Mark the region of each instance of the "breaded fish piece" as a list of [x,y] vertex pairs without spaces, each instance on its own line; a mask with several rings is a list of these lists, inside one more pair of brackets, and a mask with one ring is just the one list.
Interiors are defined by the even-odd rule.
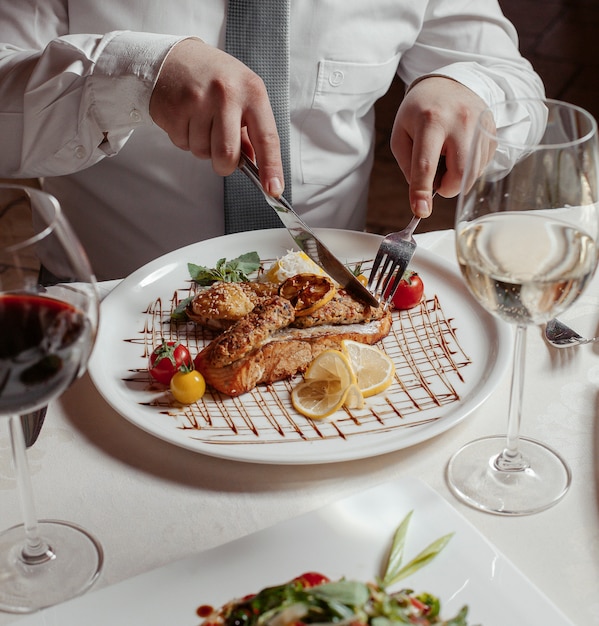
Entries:
[[[318,354],[327,349],[341,349],[342,340],[349,339],[368,344],[374,344],[387,336],[391,328],[391,312],[381,307],[374,308],[356,301],[343,290],[339,290],[333,299],[309,315],[297,317],[291,301],[277,294],[277,285],[257,283],[220,283],[205,291],[205,299],[197,297],[191,305],[203,320],[216,313],[222,317],[211,317],[212,323],[226,321],[228,327],[202,350],[193,362],[211,387],[229,396],[238,396],[261,384],[268,384],[289,378],[304,371]],[[249,311],[237,319],[233,318],[249,307]],[[215,306],[211,299],[218,300]]]
[[277,293],[277,285],[270,283],[243,282],[239,283],[215,282],[210,286],[200,291],[192,300],[187,307],[187,317],[194,322],[217,331],[226,329],[252,311],[258,302]]
[[295,318],[295,311],[290,301],[279,296],[272,296],[269,298],[265,298],[255,306],[253,310],[211,342],[205,350],[209,350],[211,366],[218,369],[242,358],[261,345],[277,330],[288,327]]
[[316,356],[327,349],[340,350],[344,338],[372,345],[381,340],[389,334],[392,322],[391,313],[388,309],[380,319],[361,324],[341,325],[322,325],[304,329],[289,327],[274,331],[244,357],[220,367],[215,365],[210,344],[197,356],[195,363],[197,368],[211,387],[224,394],[235,397],[247,392],[262,384],[271,384],[277,381],[288,379],[299,373],[303,373]]
[[294,320],[293,325],[298,328],[306,328],[321,325],[337,324],[342,325],[361,323],[368,322],[374,320],[381,319],[385,315],[384,306],[373,307],[355,300],[344,290],[340,289],[330,301],[310,314],[305,316],[298,317]]
[[[278,285],[274,283],[259,283],[253,282],[231,283],[218,282],[198,293],[188,306],[187,311],[190,320],[215,330],[224,330],[249,313],[260,301],[278,294]],[[339,289],[332,300],[310,314],[296,317],[292,324],[301,329],[326,324],[348,324],[361,323],[379,319],[384,315],[384,307],[373,307],[354,300],[344,289]]]

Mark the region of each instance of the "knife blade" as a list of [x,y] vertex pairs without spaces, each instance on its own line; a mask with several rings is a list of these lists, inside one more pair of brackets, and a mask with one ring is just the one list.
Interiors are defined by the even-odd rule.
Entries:
[[254,183],[263,194],[267,202],[275,211],[299,248],[303,251],[334,280],[354,298],[370,306],[379,307],[379,302],[367,288],[356,277],[326,246],[305,223],[299,216],[288,201],[282,196],[276,198],[265,192],[260,181],[258,169],[248,156],[242,153],[238,168]]

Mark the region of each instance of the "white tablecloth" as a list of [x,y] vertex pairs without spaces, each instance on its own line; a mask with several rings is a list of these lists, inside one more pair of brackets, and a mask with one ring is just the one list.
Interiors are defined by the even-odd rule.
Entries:
[[[66,519],[80,524],[100,539],[105,551],[106,562],[96,589],[247,534],[354,493],[359,490],[404,475],[417,475],[443,496],[509,558],[520,570],[578,625],[599,624],[599,424],[596,413],[599,394],[599,344],[561,351],[547,347],[537,329],[530,329],[527,350],[524,435],[540,439],[559,450],[571,465],[574,483],[563,501],[545,512],[530,516],[509,518],[482,513],[459,503],[450,493],[444,481],[445,462],[458,447],[476,437],[505,432],[509,374],[500,383],[489,400],[462,423],[434,439],[408,449],[365,460],[314,466],[278,466],[238,463],[205,456],[173,446],[139,430],[112,410],[97,392],[88,376],[82,377],[49,411],[39,439],[29,453],[39,517]],[[21,522],[16,487],[12,472],[6,423],[0,425],[0,528]],[[582,331],[597,334],[599,319],[599,275],[586,293],[563,319]],[[454,262],[452,232],[420,235],[420,243]],[[0,613],[0,625],[19,622],[19,616]]]

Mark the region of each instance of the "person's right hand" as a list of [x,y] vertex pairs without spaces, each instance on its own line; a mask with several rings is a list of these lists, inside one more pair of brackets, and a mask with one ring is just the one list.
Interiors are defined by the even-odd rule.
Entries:
[[231,174],[239,164],[241,147],[259,165],[261,182],[268,193],[277,197],[283,192],[284,180],[277,129],[266,89],[261,78],[241,62],[228,54],[195,38],[183,40],[174,46],[165,59],[151,97],[149,111],[155,123],[165,131],[176,146],[193,154],[200,159],[211,159],[214,170],[224,176]]

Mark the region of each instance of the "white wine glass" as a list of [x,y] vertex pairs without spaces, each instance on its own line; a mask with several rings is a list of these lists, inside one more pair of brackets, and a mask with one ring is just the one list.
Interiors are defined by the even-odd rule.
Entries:
[[60,602],[83,593],[96,581],[103,563],[103,551],[96,539],[77,525],[57,520],[37,520],[27,459],[21,416],[40,409],[57,397],[84,372],[96,336],[99,306],[95,280],[83,249],[63,216],[58,201],[45,192],[23,185],[0,185],[0,422],[8,422],[15,475],[20,498],[23,523],[0,532],[0,610],[16,613],[28,613]]
[[[481,305],[495,316],[513,325],[515,332],[512,378],[508,411],[507,434],[481,438],[465,445],[452,456],[447,467],[447,478],[450,489],[461,500],[477,509],[502,515],[522,515],[541,511],[558,502],[566,494],[571,482],[571,470],[558,453],[543,443],[520,435],[524,380],[526,333],[529,326],[543,324],[569,307],[579,296],[591,279],[597,266],[599,233],[599,159],[596,121],[587,111],[570,104],[553,100],[532,99],[507,101],[484,111],[477,125],[456,209],[456,252],[461,271],[470,291]],[[494,154],[480,174],[489,153]]]

